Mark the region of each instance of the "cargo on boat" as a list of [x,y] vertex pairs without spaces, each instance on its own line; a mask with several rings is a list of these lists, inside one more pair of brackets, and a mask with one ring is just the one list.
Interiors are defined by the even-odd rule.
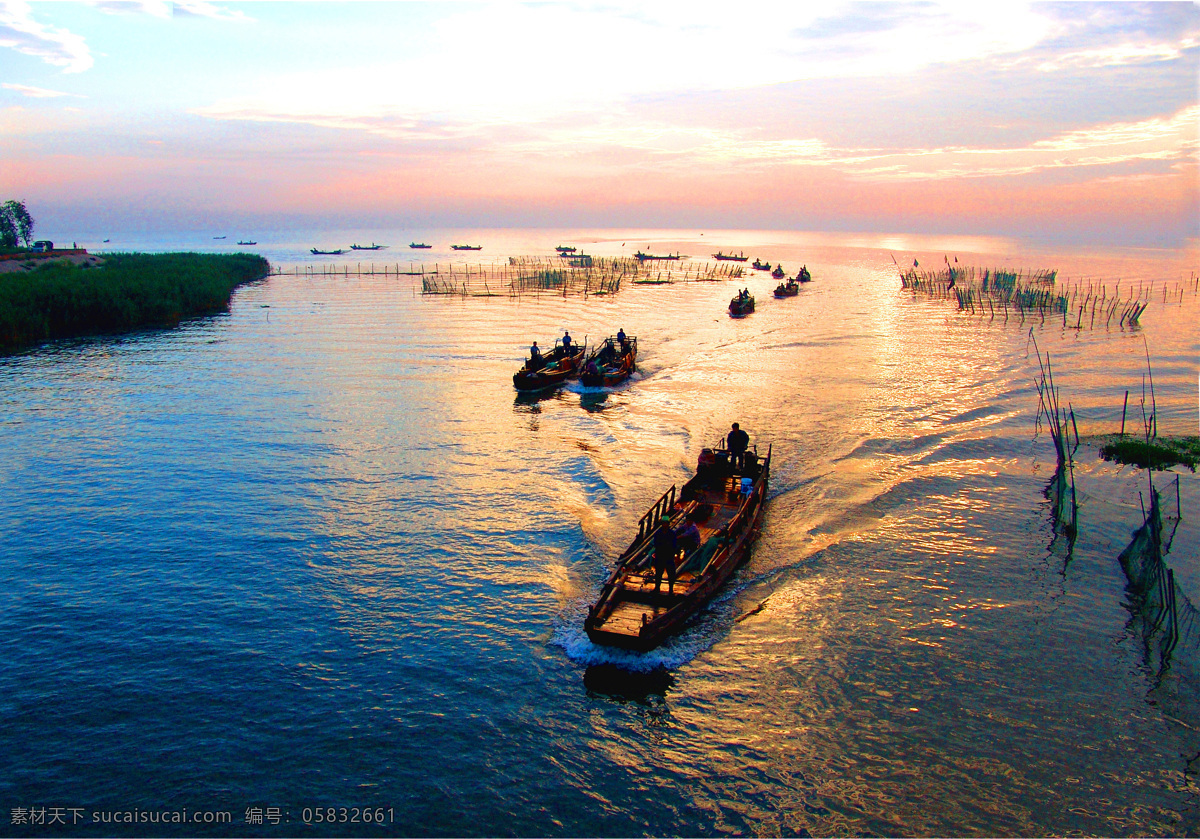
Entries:
[[[651,650],[681,629],[709,600],[747,556],[757,531],[767,492],[771,460],[771,447],[761,460],[753,446],[740,457],[724,448],[705,448],[699,456],[697,472],[677,494],[673,484],[640,520],[637,536],[619,558],[615,568],[585,620],[585,632],[594,643],[642,652]],[[677,556],[675,584],[654,570],[656,547],[664,542],[673,545],[685,542]],[[656,575],[663,579],[656,586]]]
[[609,337],[589,356],[579,375],[582,384],[590,387],[609,386],[618,384],[628,378],[635,369],[637,350],[637,337],[624,337],[622,332],[617,338]]
[[568,350],[557,340],[554,349],[549,353],[530,358],[513,377],[514,385],[520,391],[537,391],[557,385],[577,376],[586,356],[586,341],[583,345],[572,343]]

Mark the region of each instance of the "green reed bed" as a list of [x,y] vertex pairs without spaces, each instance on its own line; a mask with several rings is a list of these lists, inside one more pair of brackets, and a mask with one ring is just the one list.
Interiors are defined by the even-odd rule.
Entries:
[[[1036,318],[1043,322],[1048,318],[1061,317],[1064,327],[1079,328],[1137,326],[1140,318],[1158,291],[1155,283],[1128,284],[1124,289],[1119,281],[1111,291],[1106,283],[1091,280],[1058,283],[1056,270],[1017,271],[948,266],[937,271],[918,271],[915,267],[902,271],[900,277],[903,288],[917,294],[954,301],[959,311],[976,315],[1015,317],[1022,323],[1028,318]],[[1162,283],[1163,302],[1182,300],[1183,293],[1200,289],[1200,282],[1194,278],[1173,287]]]
[[624,283],[664,283],[714,281],[743,277],[744,269],[740,266],[731,266],[721,263],[681,263],[665,270],[628,257],[600,257],[584,256],[550,257],[509,257],[507,263],[487,265],[463,265],[435,266],[428,272],[423,265],[419,273],[423,294],[474,296],[516,296],[550,294],[604,295],[618,293]]
[[145,254],[126,253],[106,255],[102,264],[85,267],[62,261],[49,262],[25,272],[0,273],[0,352],[10,353],[39,342],[95,334],[123,332],[153,327],[172,327],[187,318],[226,311],[236,286],[266,276],[271,269],[266,259],[253,254],[199,254],[191,253]]

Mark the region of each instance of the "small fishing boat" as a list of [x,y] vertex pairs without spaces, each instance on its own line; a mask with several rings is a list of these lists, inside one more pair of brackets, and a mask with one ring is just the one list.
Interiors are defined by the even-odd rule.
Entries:
[[315,255],[340,255],[345,253],[344,249],[326,250],[320,250],[316,248],[312,248],[311,253]]
[[810,282],[812,278],[811,275],[806,266],[803,266],[796,278],[796,282],[805,283]]
[[369,251],[375,251],[387,248],[387,245],[378,245],[373,243],[369,246],[361,246],[353,243],[351,247],[352,250]]
[[731,261],[744,262],[748,260],[749,258],[743,254],[736,255],[726,254],[720,251],[717,253],[712,255],[714,259],[721,261]]
[[417,243],[413,242],[408,246],[413,249],[429,249],[433,246],[428,244],[422,243]]
[[569,354],[557,340],[554,349],[536,360],[527,360],[520,370],[513,376],[514,386],[521,391],[537,391],[560,384],[578,375],[586,354],[586,344],[572,344]]
[[[649,651],[680,630],[714,595],[748,555],[757,533],[769,481],[771,449],[760,460],[755,446],[745,453],[742,464],[728,451],[720,447],[703,449],[698,459],[697,472],[677,494],[673,484],[640,520],[637,536],[620,556],[596,603],[590,607],[583,627],[593,643],[643,652]],[[655,535],[666,527],[678,532],[692,522],[699,532],[698,546],[686,551],[677,563],[677,577],[672,590],[664,578],[661,592],[656,592],[653,566]]]
[[574,253],[578,249],[574,246],[556,246],[555,250],[560,254],[570,254]]
[[756,257],[755,262],[751,263],[751,267],[756,270],[764,270],[769,271],[773,268],[769,262],[760,262]]
[[635,369],[637,350],[637,337],[627,337],[623,343],[610,336],[590,355],[579,375],[582,384],[591,387],[611,386],[618,384],[628,378]]
[[799,291],[799,284],[793,279],[789,279],[786,284],[781,282],[774,291],[774,297],[779,298],[797,296]]
[[776,279],[783,279],[786,273],[780,264],[775,267],[773,271],[772,269],[771,276]]
[[755,308],[755,301],[753,295],[744,295],[740,294],[731,300],[729,306],[729,312],[731,317],[740,318],[754,312]]
[[245,240],[247,241],[240,240],[236,243],[241,246],[252,245],[258,245],[257,241],[253,241]]
[[647,253],[644,253],[639,250],[633,255],[640,261],[665,260],[680,260],[686,258],[678,254],[670,255],[655,255]]
[[458,245],[451,244],[451,249],[457,251],[477,251],[482,250],[482,246]]

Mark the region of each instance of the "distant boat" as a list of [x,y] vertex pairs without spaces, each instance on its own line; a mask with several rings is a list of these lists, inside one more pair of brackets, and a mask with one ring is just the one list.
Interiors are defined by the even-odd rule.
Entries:
[[798,295],[800,286],[798,282],[793,279],[789,279],[786,284],[781,282],[776,288],[773,293],[776,298],[784,298]]
[[785,272],[781,265],[777,265],[773,271],[771,272],[771,276],[776,279],[783,279],[785,275]]
[[109,243],[110,241],[111,240],[107,238],[102,241],[105,243]]
[[752,268],[759,270],[764,270],[769,271],[773,268],[769,262],[761,262],[756,258],[752,264]]
[[340,255],[346,252],[342,249],[330,250],[326,251],[320,250],[316,248],[312,248],[311,253],[315,255]]
[[258,245],[257,241],[244,241],[240,240],[236,243],[239,245]]
[[371,251],[380,250],[386,248],[386,245],[378,245],[373,243],[369,246],[361,246],[356,244],[352,244],[351,249],[354,250]]
[[796,281],[800,283],[806,283],[811,281],[812,277],[806,266],[803,266],[799,273],[797,274]]
[[451,245],[451,250],[462,251],[477,251],[482,250],[482,246],[458,245]]
[[749,258],[743,254],[738,255],[726,254],[720,252],[713,254],[713,258],[720,261],[733,261],[744,262],[748,260]]
[[423,243],[410,243],[409,247],[413,249],[429,249],[433,246],[428,244]]
[[731,317],[740,318],[754,312],[755,308],[755,301],[752,295],[740,295],[732,299],[729,305],[729,312]]
[[647,253],[644,253],[639,250],[634,255],[639,261],[658,260],[680,260],[686,257],[677,254],[672,255],[655,255]]
[[574,246],[556,246],[555,250],[559,253],[563,254],[573,253],[578,249]]
[[227,237],[223,235],[224,236],[214,236],[213,239],[216,240],[222,240],[227,238]]

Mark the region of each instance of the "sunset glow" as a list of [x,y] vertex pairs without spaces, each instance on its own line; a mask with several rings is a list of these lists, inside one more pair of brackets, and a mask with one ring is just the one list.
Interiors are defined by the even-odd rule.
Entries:
[[415,218],[450,225],[637,225],[1021,234],[1057,241],[1181,246],[1200,225],[1198,72],[1200,68],[1200,11],[1191,3],[975,5],[900,4],[700,4],[221,3],[99,2],[85,3],[0,2],[0,179],[6,196],[25,200],[42,225],[87,231],[115,210],[128,228],[270,218],[280,226],[309,225],[332,213],[354,223],[402,225]]

